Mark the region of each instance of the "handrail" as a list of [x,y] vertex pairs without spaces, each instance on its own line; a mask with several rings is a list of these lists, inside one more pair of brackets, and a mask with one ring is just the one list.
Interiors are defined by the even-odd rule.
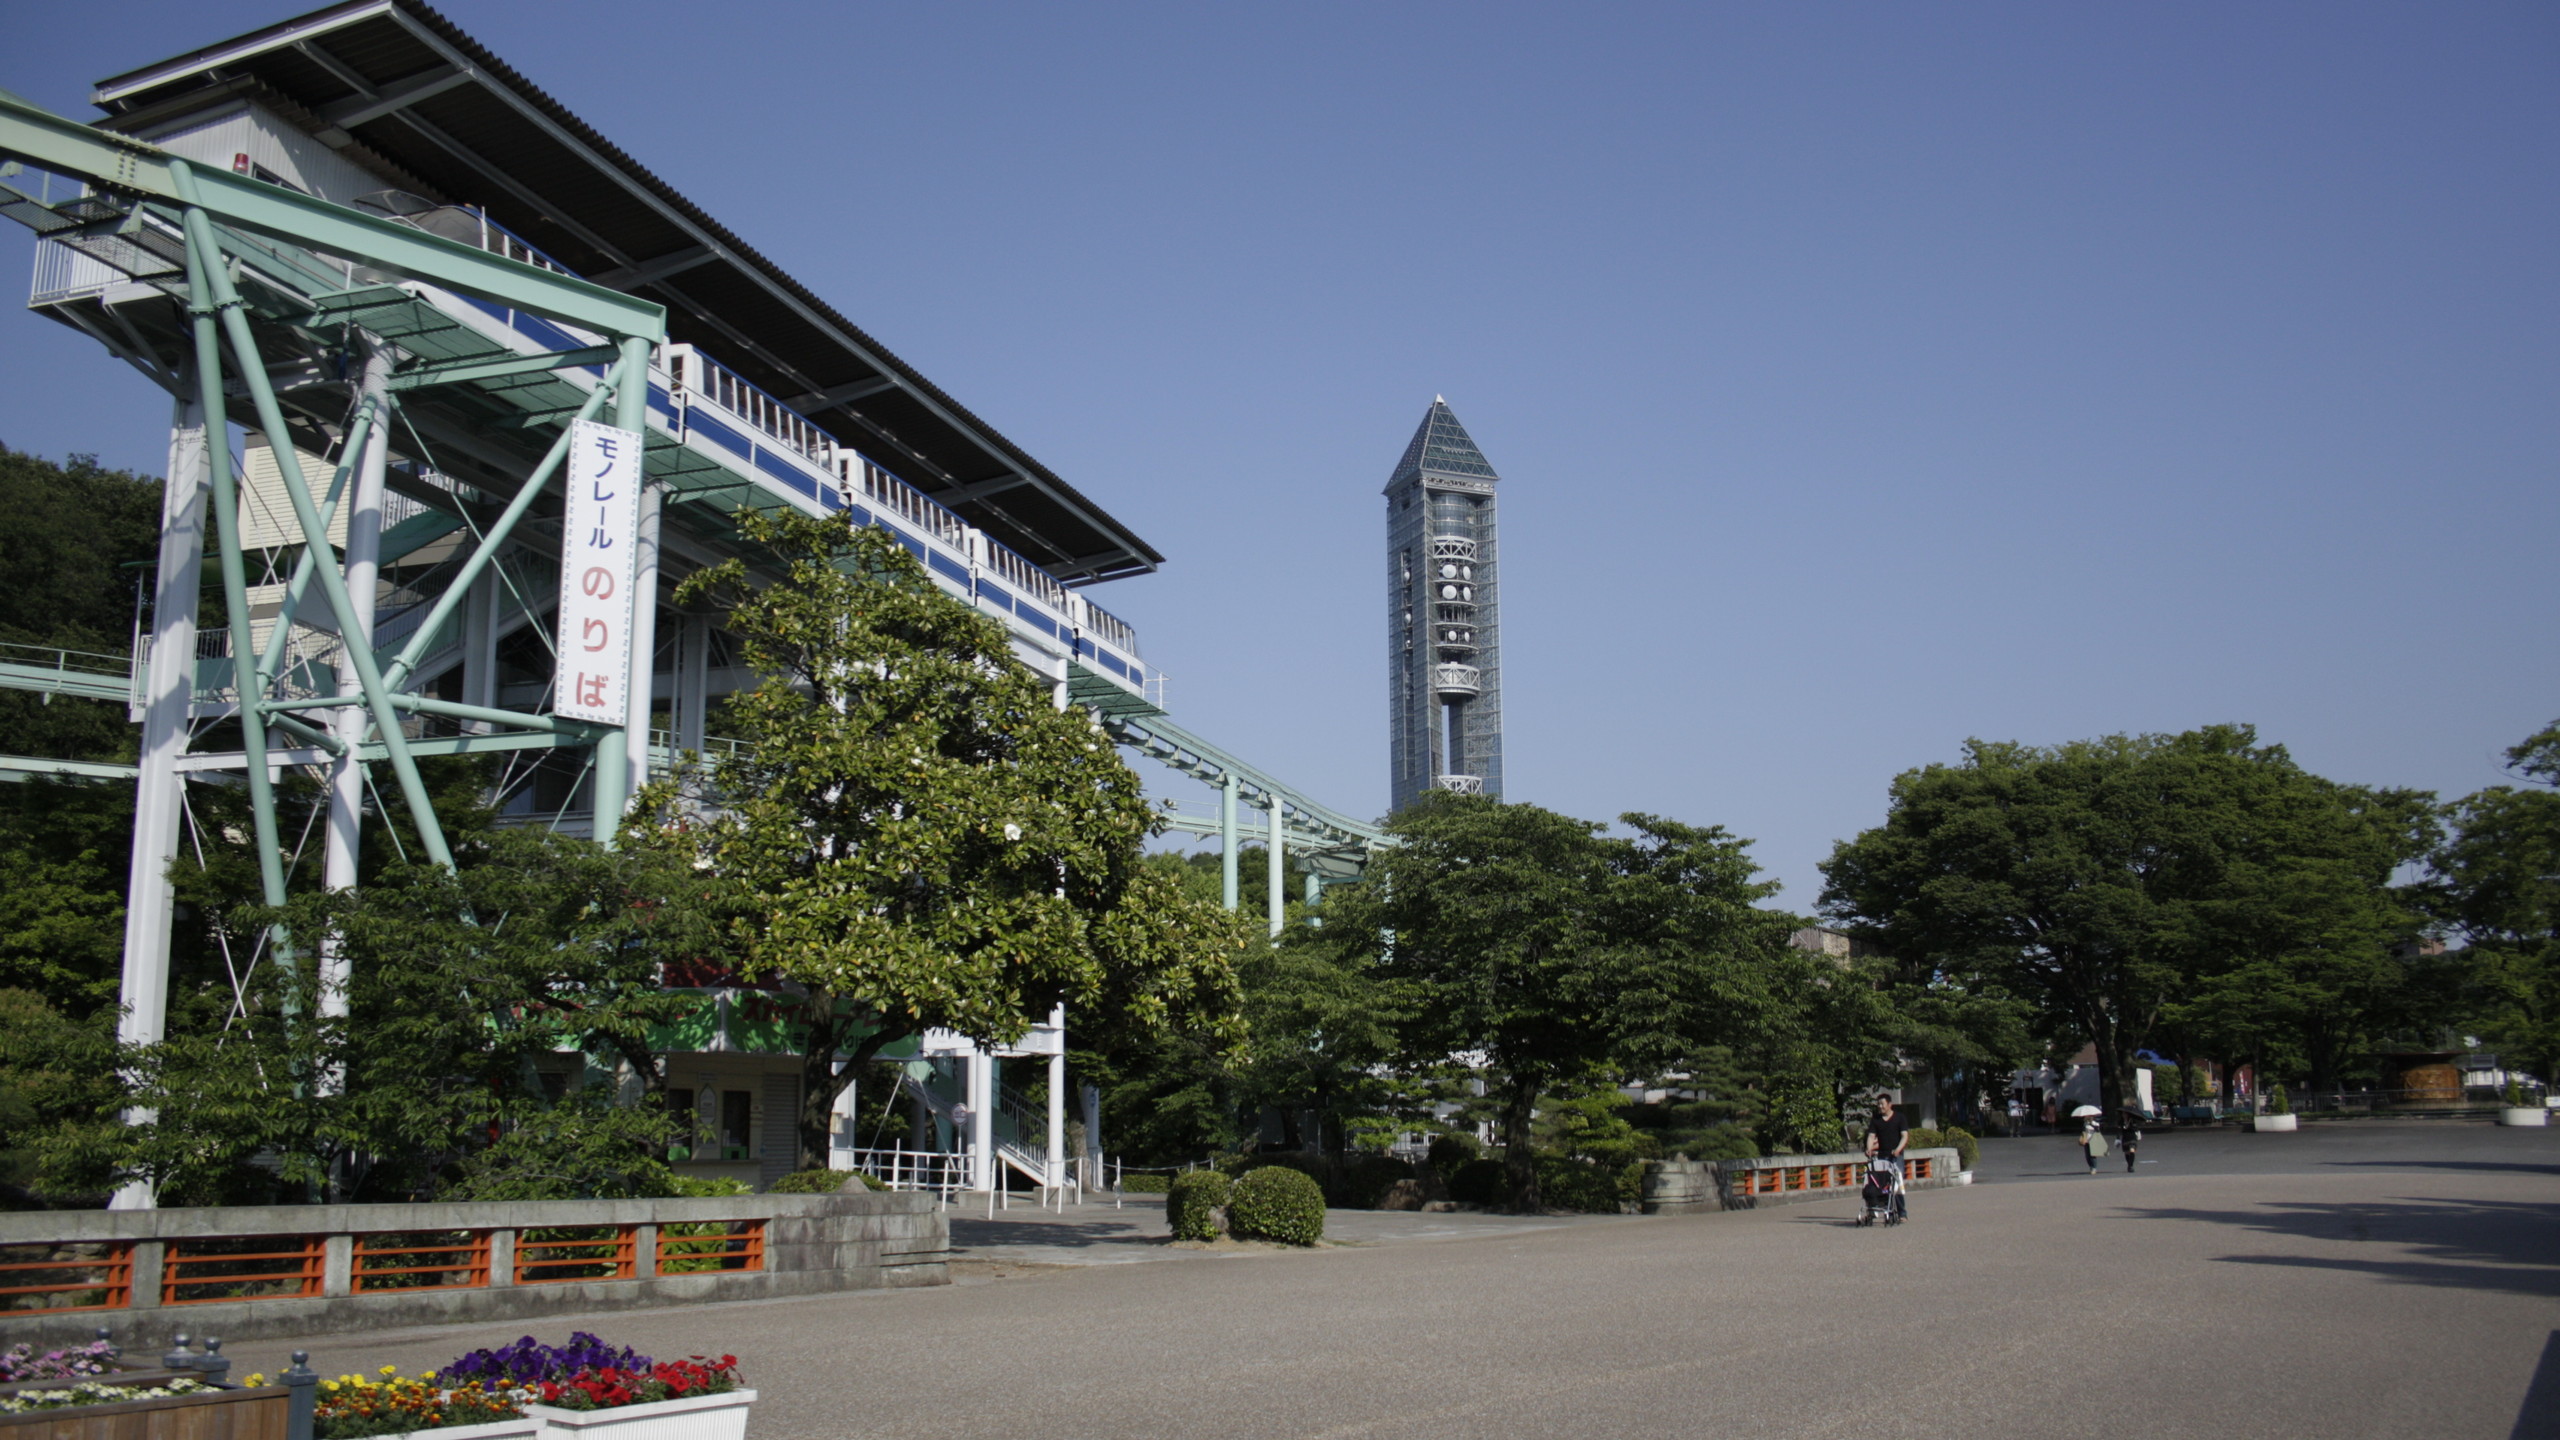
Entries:
[[[49,663],[41,668],[49,668],[68,674],[130,676],[133,662],[130,657],[51,646],[39,646],[0,641],[0,659],[12,663],[28,663],[12,658],[16,656],[49,656]],[[74,665],[74,658],[90,663]]]
[[824,468],[834,469],[837,445],[834,437],[769,393],[730,370],[697,347],[670,347],[668,366],[674,393],[702,397],[746,423],[749,427]]
[[1088,628],[1098,632],[1100,636],[1132,656],[1138,656],[1139,650],[1134,629],[1120,619],[1087,600],[1084,604],[1089,616]]
[[884,505],[952,547],[965,549],[969,527],[964,519],[858,452],[839,457],[834,468],[849,490],[856,491],[876,503]]
[[1032,562],[1001,543],[990,538],[986,542],[989,566],[999,577],[1029,594],[1032,599],[1063,615],[1068,611],[1068,593],[1064,585]]

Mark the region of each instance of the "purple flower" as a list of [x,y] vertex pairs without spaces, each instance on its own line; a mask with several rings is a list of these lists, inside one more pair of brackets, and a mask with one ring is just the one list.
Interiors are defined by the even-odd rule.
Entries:
[[573,1332],[565,1343],[557,1346],[542,1345],[530,1336],[494,1350],[484,1348],[465,1354],[436,1372],[447,1381],[478,1379],[485,1382],[521,1384],[543,1380],[561,1380],[589,1369],[614,1368],[646,1372],[654,1361],[627,1348],[614,1349],[589,1332]]
[[111,1342],[101,1340],[82,1346],[35,1355],[29,1345],[21,1343],[0,1352],[0,1384],[104,1374],[111,1370],[120,1352]]

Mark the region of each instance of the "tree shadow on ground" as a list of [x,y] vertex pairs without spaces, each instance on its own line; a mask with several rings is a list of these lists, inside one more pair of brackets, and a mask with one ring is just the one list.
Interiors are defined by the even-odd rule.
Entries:
[[1159,1245],[1170,1243],[1159,1216],[1142,1217],[1151,1223],[1142,1225],[1137,1216],[1128,1221],[1063,1223],[976,1218],[953,1215],[948,1223],[954,1250],[967,1250],[1003,1246],[1032,1246],[1075,1249],[1106,1246]]
[[2560,1435],[2560,1331],[2553,1331],[2548,1340],[2510,1436],[2510,1440],[2545,1440]]
[[2269,1202],[2249,1209],[2127,1208],[2118,1218],[2219,1224],[2264,1234],[2317,1242],[2373,1242],[2393,1249],[2369,1258],[2347,1255],[2228,1255],[2215,1258],[2227,1263],[2355,1271],[2400,1283],[2560,1297],[2560,1204],[2410,1197],[2392,1200],[2330,1203],[2293,1201]]
[[2496,1161],[2430,1160],[2359,1160],[2321,1162],[2326,1166],[2342,1168],[2391,1168],[2452,1171],[2505,1172],[2560,1175],[2560,1163],[2545,1164]]

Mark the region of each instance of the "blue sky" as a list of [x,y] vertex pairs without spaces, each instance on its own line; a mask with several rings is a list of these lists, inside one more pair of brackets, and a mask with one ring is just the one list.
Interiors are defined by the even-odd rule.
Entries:
[[[1097,590],[1173,677],[1174,718],[1356,814],[1385,807],[1383,481],[1433,394],[1445,394],[1501,472],[1509,794],[1595,819],[1637,809],[1736,830],[1806,908],[1832,842],[1880,820],[1889,778],[1982,736],[2036,742],[2244,720],[2335,779],[2463,792],[2497,780],[2499,751],[2560,713],[2554,638],[2560,454],[2560,10],[2544,4],[2019,6],[1039,5],[451,4],[446,13],[1163,549],[1163,573]],[[82,339],[0,306],[0,443],[157,470],[166,402]],[[13,19],[0,85],[84,116],[87,81],[284,17],[289,4],[152,1],[34,9]]]

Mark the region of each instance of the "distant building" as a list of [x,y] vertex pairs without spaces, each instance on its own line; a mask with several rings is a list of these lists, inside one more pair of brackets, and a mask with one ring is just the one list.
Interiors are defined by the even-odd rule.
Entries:
[[1443,399],[1436,397],[1387,484],[1392,807],[1400,811],[1433,788],[1500,798],[1502,791],[1499,620],[1495,488],[1498,476]]

